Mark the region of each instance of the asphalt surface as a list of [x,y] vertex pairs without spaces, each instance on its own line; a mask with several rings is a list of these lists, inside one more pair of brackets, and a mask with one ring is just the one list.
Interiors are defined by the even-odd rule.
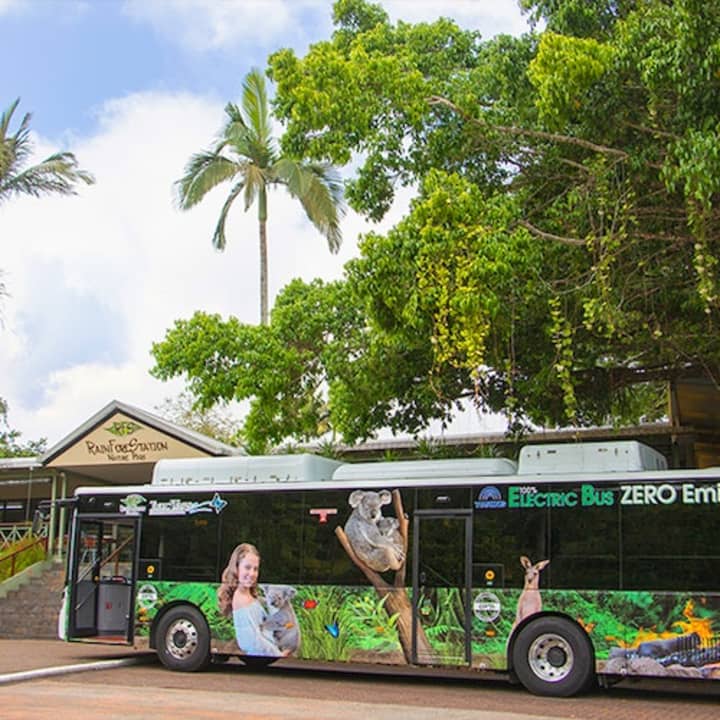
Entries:
[[317,679],[289,667],[279,677],[270,672],[236,672],[224,666],[191,678],[182,673],[169,673],[159,665],[155,653],[128,647],[63,642],[58,640],[20,640],[0,639],[0,720],[141,720],[199,720],[226,719],[230,714],[239,720],[393,720],[411,717],[415,720],[548,720],[692,720],[715,720],[720,717],[720,687],[715,682],[709,697],[706,683],[697,699],[690,694],[690,687],[684,686],[681,694],[599,691],[586,698],[569,699],[537,698],[498,681],[494,685],[441,683],[434,687],[423,681],[406,679],[401,686],[418,697],[407,698],[383,678],[320,675]]
[[[132,701],[128,702],[129,687],[89,683],[79,674],[157,661],[155,653],[130,648],[46,640],[18,640],[0,639],[0,716],[5,720],[74,720],[78,717],[127,720],[131,718],[161,720],[226,718],[228,714],[244,720],[342,720],[396,720],[406,715],[407,709],[401,705],[315,699],[309,703],[298,703],[297,699],[277,697],[249,692],[238,692],[235,701],[217,693],[195,690],[191,693],[177,689],[155,687],[152,692],[133,693]],[[412,710],[413,720],[436,720],[440,709],[445,720],[558,720],[559,716],[526,715],[516,713],[444,708],[416,708]],[[59,675],[69,675],[62,684],[45,681]]]
[[115,666],[152,661],[156,656],[154,652],[137,651],[130,647],[101,645],[85,643],[68,643],[58,640],[28,640],[0,639],[0,685],[25,680],[97,669],[108,669]]

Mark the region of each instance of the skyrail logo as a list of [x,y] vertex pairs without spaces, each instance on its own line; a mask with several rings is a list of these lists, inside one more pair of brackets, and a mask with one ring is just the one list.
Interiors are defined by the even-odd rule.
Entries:
[[498,488],[494,486],[487,486],[481,490],[474,504],[475,509],[499,509],[506,508],[507,504]]
[[192,515],[200,513],[213,513],[218,516],[227,505],[229,503],[217,493],[215,493],[211,500],[206,500],[201,502],[195,501],[183,500],[175,498],[164,501],[156,500],[150,500],[148,514],[160,516],[175,516]]

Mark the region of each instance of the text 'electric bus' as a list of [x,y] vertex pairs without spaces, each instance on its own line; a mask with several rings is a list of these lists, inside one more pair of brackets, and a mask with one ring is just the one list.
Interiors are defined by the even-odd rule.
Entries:
[[637,442],[527,446],[516,463],[502,458],[344,464],[308,454],[158,461],[150,485],[79,488],[75,496],[61,634],[66,640],[125,644],[156,649],[162,662],[173,670],[194,671],[234,654],[255,665],[284,657],[350,663],[458,667],[508,673],[536,694],[570,696],[595,683],[629,675],[720,679],[720,469],[667,470],[664,457]]

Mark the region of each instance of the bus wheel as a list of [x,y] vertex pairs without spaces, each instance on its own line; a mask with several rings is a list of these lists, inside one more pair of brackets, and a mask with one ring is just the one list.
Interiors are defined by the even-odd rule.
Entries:
[[556,617],[545,617],[529,623],[520,633],[513,646],[512,655],[513,668],[520,682],[531,692],[538,695],[568,697],[584,691],[590,687],[595,677],[593,651],[589,640],[583,630],[573,623],[565,619]]
[[196,609],[187,605],[173,607],[161,618],[157,631],[157,642],[158,654],[161,661],[167,668],[179,671],[192,672],[204,669],[210,663],[210,639],[208,626],[202,614]]

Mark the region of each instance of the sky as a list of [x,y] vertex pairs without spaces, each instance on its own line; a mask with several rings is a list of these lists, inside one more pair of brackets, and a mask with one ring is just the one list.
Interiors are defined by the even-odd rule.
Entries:
[[[0,279],[9,295],[0,302],[0,395],[9,405],[8,424],[22,433],[22,442],[44,438],[53,446],[113,399],[153,412],[184,389],[183,381],[162,382],[150,377],[152,343],[161,340],[175,321],[201,310],[255,324],[260,316],[256,214],[239,206],[231,212],[227,226],[228,247],[223,253],[213,250],[210,239],[228,188],[219,187],[192,211],[180,212],[173,204],[172,188],[192,153],[208,148],[222,126],[224,104],[239,100],[242,79],[252,67],[264,68],[271,52],[290,46],[301,57],[312,43],[329,38],[332,31],[332,0],[0,0],[0,111],[20,97],[11,132],[29,111],[36,162],[61,149],[74,153],[81,167],[95,175],[96,183],[72,197],[14,198],[0,206]],[[403,192],[382,224],[371,226],[350,211],[342,224],[343,246],[334,256],[296,203],[279,191],[269,197],[269,277],[271,300],[292,278],[333,280],[342,276],[344,263],[357,255],[357,237],[371,228],[382,233],[402,218],[411,194]],[[500,33],[520,34],[528,28],[515,0],[386,0],[381,3],[393,21],[432,21],[444,15],[488,38]],[[468,412],[449,431],[460,434],[499,429],[497,420]]]

